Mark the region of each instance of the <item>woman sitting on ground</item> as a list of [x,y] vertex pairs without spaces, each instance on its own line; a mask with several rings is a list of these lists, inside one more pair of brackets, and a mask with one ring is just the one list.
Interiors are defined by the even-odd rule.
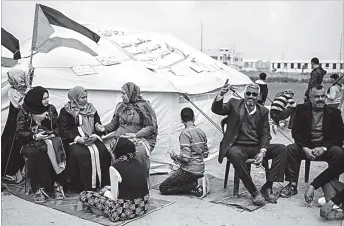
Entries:
[[68,91],[68,97],[70,101],[61,109],[59,119],[61,136],[63,140],[67,153],[68,160],[67,163],[67,168],[70,179],[72,183],[72,189],[79,191],[95,189],[109,184],[109,167],[111,163],[111,157],[109,152],[99,136],[100,134],[95,131],[95,125],[101,123],[100,118],[94,105],[87,102],[87,92],[85,88],[77,86]]
[[54,189],[56,199],[64,199],[64,194],[62,186],[65,180],[63,172],[65,168],[66,158],[61,139],[59,137],[58,114],[55,107],[49,103],[49,93],[45,88],[38,86],[30,90],[26,95],[21,109],[18,115],[17,122],[17,130],[18,138],[23,145],[22,153],[28,160],[28,174],[33,192],[36,192],[34,199],[37,203],[45,202],[49,195],[45,192]]
[[98,193],[97,192],[87,191],[81,192],[80,199],[83,205],[83,209],[101,213],[109,217],[111,221],[128,220],[142,215],[146,213],[148,208],[149,194],[147,183],[147,178],[145,172],[145,166],[136,159],[135,158],[135,145],[128,139],[120,137],[115,145],[114,152],[116,159],[113,166],[109,168],[119,175],[115,177],[111,176],[111,187],[107,186]]
[[123,101],[117,105],[111,122],[105,126],[99,125],[97,126],[97,130],[107,134],[115,131],[115,139],[121,136],[130,139],[135,143],[136,149],[136,159],[140,161],[144,166],[148,178],[149,174],[150,162],[149,157],[151,152],[155,145],[158,129],[156,115],[153,109],[148,101],[144,100],[140,93],[140,88],[132,82],[125,83],[121,89]]
[[20,152],[21,146],[20,142],[17,141],[16,137],[17,117],[25,96],[27,89],[26,73],[20,69],[12,69],[7,72],[8,78],[8,82],[11,86],[8,91],[9,100],[10,100],[8,117],[1,138],[1,176],[4,177],[8,181],[18,183],[22,181],[22,177],[21,170],[24,165],[24,161],[23,157]]

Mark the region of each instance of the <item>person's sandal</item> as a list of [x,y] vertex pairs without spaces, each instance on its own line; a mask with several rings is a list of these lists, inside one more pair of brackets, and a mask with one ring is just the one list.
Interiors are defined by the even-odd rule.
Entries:
[[50,198],[49,197],[45,192],[43,188],[41,188],[37,190],[35,194],[34,199],[35,203],[44,203],[46,202],[46,198]]
[[289,198],[297,194],[298,193],[296,185],[292,185],[290,182],[287,186],[282,189],[280,193],[280,197],[285,198]]
[[55,182],[54,188],[55,198],[56,200],[60,200],[65,198],[65,193],[64,195],[63,187],[60,185],[56,183]]
[[344,214],[342,210],[340,209],[332,209],[324,218],[327,220],[331,221],[340,220],[344,219]]
[[196,197],[202,197],[203,195],[203,187],[201,186],[199,186],[194,189],[194,193]]

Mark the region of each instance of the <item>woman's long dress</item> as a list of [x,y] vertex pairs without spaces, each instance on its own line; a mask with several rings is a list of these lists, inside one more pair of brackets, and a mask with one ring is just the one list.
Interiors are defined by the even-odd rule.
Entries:
[[[59,119],[61,136],[67,153],[67,170],[72,184],[72,188],[77,191],[88,190],[99,188],[101,186],[109,185],[109,168],[111,164],[111,157],[109,152],[101,140],[95,140],[94,145],[88,146],[89,147],[74,142],[77,136],[83,136],[80,133],[80,126],[79,122],[76,122],[73,116],[67,112],[65,108],[61,108]],[[97,111],[94,116],[94,123],[101,123]],[[99,135],[95,129],[93,133]]]
[[[35,192],[40,188],[44,188],[48,190],[52,191],[55,180],[56,181],[63,186],[65,181],[64,173],[56,174],[50,159],[47,152],[47,145],[44,149],[40,149],[37,145],[37,142],[33,140],[34,133],[29,129],[37,125],[33,118],[32,114],[21,108],[19,113],[17,122],[18,124],[17,128],[18,138],[23,145],[22,152],[23,155],[28,158],[28,174],[33,192]],[[48,129],[53,131],[55,136],[58,137],[59,135],[58,114],[55,107],[53,105],[49,105],[48,113],[49,117],[41,121],[41,125]]]
[[[151,125],[141,125],[140,120],[140,116],[138,112],[134,110],[126,110],[125,112],[119,113],[115,112],[112,120],[105,128],[107,133],[114,131],[114,136],[118,137],[127,133],[136,133],[138,140],[138,142],[135,142],[136,154],[135,158],[141,162],[144,166],[148,177],[149,176],[150,162],[149,157],[151,152],[155,145],[156,139],[148,139],[153,132],[155,128]],[[141,138],[143,142],[139,142]]]
[[144,171],[144,167],[137,159],[129,159],[129,160],[117,162],[113,166],[119,173],[121,175],[122,181],[119,185],[118,190],[118,199],[115,201],[101,194],[90,191],[85,191],[80,194],[80,200],[82,203],[84,209],[89,210],[94,207],[110,218],[111,221],[128,220],[145,214],[148,210],[149,198],[149,194],[146,175]]
[[[11,176],[15,175],[18,171],[22,169],[25,163],[23,157],[20,152],[22,144],[18,140],[16,134],[17,122],[17,118],[20,108],[15,108],[11,102],[10,103],[8,117],[1,138],[1,176],[5,176],[5,169],[6,170],[6,174]],[[6,164],[7,166],[7,171],[6,168]]]

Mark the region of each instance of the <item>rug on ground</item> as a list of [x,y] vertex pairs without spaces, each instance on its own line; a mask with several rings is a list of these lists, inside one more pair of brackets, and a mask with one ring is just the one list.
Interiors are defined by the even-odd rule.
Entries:
[[[46,203],[40,204],[57,210],[58,210],[77,217],[103,225],[110,226],[121,226],[138,219],[172,204],[173,202],[163,200],[155,199],[150,199],[150,204],[147,213],[141,217],[125,221],[112,222],[105,216],[98,216],[94,213],[82,210],[82,207],[78,194],[66,194],[66,198],[62,200],[58,200],[50,199]],[[34,202],[34,194],[32,193],[28,195],[25,194],[24,183],[18,184],[3,184],[9,192],[18,197],[30,202]]]

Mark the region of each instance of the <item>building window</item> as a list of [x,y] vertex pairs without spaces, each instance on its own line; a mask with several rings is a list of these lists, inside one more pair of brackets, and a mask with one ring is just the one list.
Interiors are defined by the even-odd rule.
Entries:
[[304,65],[304,69],[308,69],[308,63],[305,63]]
[[275,66],[273,62],[272,64],[272,68],[274,69],[274,65]]
[[280,69],[281,67],[281,63],[277,63],[277,68]]
[[343,69],[344,67],[344,63],[341,63],[340,65],[340,69]]
[[291,69],[294,69],[294,63],[291,63]]
[[329,68],[329,63],[326,63],[325,66],[327,68]]
[[285,64],[284,62],[284,68],[287,68],[288,67],[286,62]]
[[224,57],[220,56],[220,60],[224,59],[222,58]]
[[210,56],[214,59],[217,60],[219,58],[216,56]]
[[298,63],[297,66],[298,69],[301,69],[301,63]]
[[336,63],[333,63],[333,69],[336,69]]

